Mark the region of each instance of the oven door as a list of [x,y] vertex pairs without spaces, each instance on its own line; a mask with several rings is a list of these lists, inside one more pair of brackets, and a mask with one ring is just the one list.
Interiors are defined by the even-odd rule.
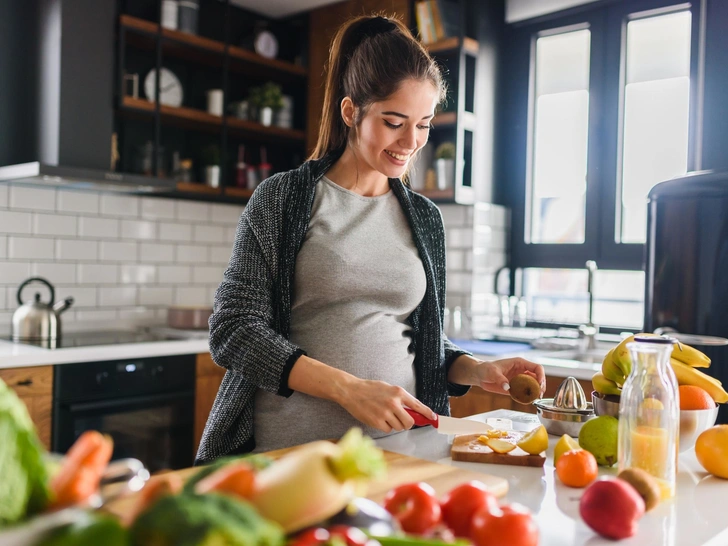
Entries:
[[53,450],[64,453],[85,430],[98,430],[110,435],[114,442],[114,459],[132,457],[141,460],[151,472],[163,469],[177,469],[192,466],[194,458],[191,447],[193,443],[194,390],[188,391],[84,402],[62,402],[57,407],[55,438]]

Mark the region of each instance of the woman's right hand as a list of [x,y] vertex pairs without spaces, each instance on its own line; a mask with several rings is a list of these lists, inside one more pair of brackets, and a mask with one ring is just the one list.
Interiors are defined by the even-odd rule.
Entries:
[[387,433],[394,431],[401,431],[410,429],[414,424],[413,418],[405,411],[404,406],[408,407],[429,418],[436,418],[434,412],[401,387],[389,384],[383,381],[356,379],[345,388],[337,402],[353,416],[362,423]]

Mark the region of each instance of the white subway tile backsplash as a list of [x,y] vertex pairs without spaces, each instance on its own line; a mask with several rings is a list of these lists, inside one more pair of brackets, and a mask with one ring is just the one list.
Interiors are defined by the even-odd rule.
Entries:
[[451,228],[446,230],[446,242],[447,248],[454,249],[472,250],[473,242],[473,232],[472,228]]
[[206,246],[196,245],[177,245],[176,252],[176,263],[185,263],[198,264],[207,262],[208,256],[208,249]]
[[59,212],[97,214],[99,213],[99,203],[100,197],[98,192],[61,191],[58,191],[58,205],[57,209]]
[[467,211],[472,209],[470,207],[453,204],[445,204],[439,206],[443,217],[444,224],[449,227],[467,227],[468,225],[467,221],[468,217]]
[[175,201],[171,199],[156,198],[148,197],[142,197],[140,204],[140,213],[142,218],[149,219],[173,219],[175,216]]
[[183,284],[190,283],[192,279],[191,270],[191,266],[173,265],[159,265],[158,270],[159,284]]
[[447,286],[448,294],[451,293],[465,294],[470,295],[472,287],[472,273],[457,272],[448,273],[447,280]]
[[176,290],[175,304],[183,306],[212,306],[214,296],[214,292],[204,287],[178,287]]
[[112,216],[139,217],[139,198],[131,196],[110,194],[101,194],[101,205],[100,210],[102,214]]
[[8,248],[7,252],[10,259],[54,259],[54,240],[49,238],[33,237],[26,237],[10,236],[8,239]]
[[53,212],[56,208],[56,189],[22,186],[13,186],[11,185],[9,189],[9,207],[16,209],[47,210]]
[[192,226],[188,224],[165,222],[160,222],[159,227],[159,240],[166,241],[190,242],[192,239]]
[[119,319],[125,321],[129,321],[135,324],[152,324],[156,322],[156,314],[154,308],[140,307],[135,307],[131,308],[123,308],[118,310]]
[[130,264],[119,265],[119,274],[120,282],[124,284],[141,284],[141,285],[154,283],[156,278],[157,266],[153,265]]
[[204,225],[195,225],[193,232],[193,238],[195,242],[201,242],[220,243],[224,242],[224,228],[218,226]]
[[181,221],[192,223],[205,223],[209,221],[210,215],[210,204],[191,201],[177,201],[176,206],[176,218]]
[[7,236],[3,235],[0,235],[0,259],[3,259],[7,257]]
[[56,259],[64,260],[87,261],[95,261],[98,257],[98,243],[95,241],[91,241],[80,239],[60,239],[56,241]]
[[79,233],[80,237],[97,238],[118,239],[119,235],[119,220],[110,218],[103,218],[97,217],[83,216],[79,218]]
[[136,286],[129,286],[125,287],[103,287],[98,289],[99,297],[99,307],[119,307],[136,305],[137,291]]
[[0,310],[5,310],[7,307],[6,301],[7,301],[6,295],[5,291],[0,290]]
[[117,284],[119,279],[116,265],[108,264],[95,264],[83,263],[77,265],[78,282],[81,284],[92,284],[96,285],[103,284]]
[[193,282],[197,284],[212,283],[218,282],[222,279],[224,268],[220,266],[193,266]]
[[93,325],[118,319],[116,310],[77,310],[75,313],[75,320],[82,323],[86,323]]
[[217,204],[211,204],[211,222],[218,224],[223,224],[228,225],[233,224],[237,224],[241,215],[243,208],[235,205]]
[[229,227],[225,229],[225,242],[227,242],[231,244],[232,245],[235,239],[236,234],[237,230],[237,227]]
[[0,262],[0,284],[4,284],[17,285],[30,277],[30,263],[24,262]]
[[121,237],[127,239],[156,239],[156,222],[136,220],[121,220]]
[[448,272],[453,271],[459,271],[464,269],[465,263],[465,259],[466,251],[458,250],[447,250],[446,255],[446,264]]
[[69,215],[35,213],[33,219],[33,233],[40,235],[69,236],[77,236],[77,220],[75,216]]
[[101,261],[128,262],[135,262],[137,259],[137,242],[100,241],[99,246],[100,252],[99,256]]
[[29,234],[33,231],[31,229],[32,223],[32,213],[28,212],[19,212],[3,210],[0,210],[0,233],[12,233]]
[[209,249],[210,254],[209,258],[209,262],[213,264],[228,264],[232,253],[232,245],[228,245],[224,246],[211,246]]
[[140,261],[143,263],[168,263],[174,261],[174,245],[170,244],[141,242],[139,247],[140,255]]
[[76,283],[77,265],[72,263],[46,262],[37,262],[32,264],[31,269],[32,276],[37,276],[45,278],[54,285],[63,284],[71,284]]
[[70,296],[74,298],[73,309],[86,308],[94,308],[98,306],[98,289],[95,287],[82,287],[77,285],[65,286],[56,286],[56,297],[58,301]]
[[140,286],[139,288],[138,301],[139,305],[145,305],[168,306],[173,305],[174,293],[174,289],[171,287],[150,287]]
[[4,208],[8,206],[8,186],[5,184],[0,184],[0,207]]

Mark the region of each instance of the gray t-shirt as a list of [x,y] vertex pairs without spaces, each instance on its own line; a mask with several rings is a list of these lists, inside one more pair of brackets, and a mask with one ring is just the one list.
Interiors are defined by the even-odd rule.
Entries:
[[[296,260],[293,302],[291,312],[291,342],[303,348],[310,357],[364,379],[381,380],[415,393],[414,355],[409,351],[411,328],[406,320],[424,297],[426,289],[425,273],[406,218],[396,197],[391,191],[381,196],[365,197],[343,188],[325,177],[317,184],[309,227]],[[321,439],[339,438],[352,426],[363,426],[337,403],[296,392],[287,399],[258,389],[255,397],[254,430],[257,451],[267,451]],[[364,426],[364,432],[374,437],[384,436],[383,432]]]

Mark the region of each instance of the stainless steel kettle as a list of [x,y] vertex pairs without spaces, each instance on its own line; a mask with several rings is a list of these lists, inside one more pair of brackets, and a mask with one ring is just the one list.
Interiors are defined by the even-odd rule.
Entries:
[[[59,315],[74,303],[74,299],[69,297],[54,304],[55,290],[52,284],[43,278],[34,277],[26,280],[19,287],[17,293],[17,299],[19,306],[14,313],[12,319],[12,339],[16,342],[30,343],[46,347],[55,348],[61,336],[61,324]],[[22,289],[32,282],[44,283],[50,291],[50,299],[49,303],[42,302],[40,293],[36,293],[33,301],[22,302]]]

